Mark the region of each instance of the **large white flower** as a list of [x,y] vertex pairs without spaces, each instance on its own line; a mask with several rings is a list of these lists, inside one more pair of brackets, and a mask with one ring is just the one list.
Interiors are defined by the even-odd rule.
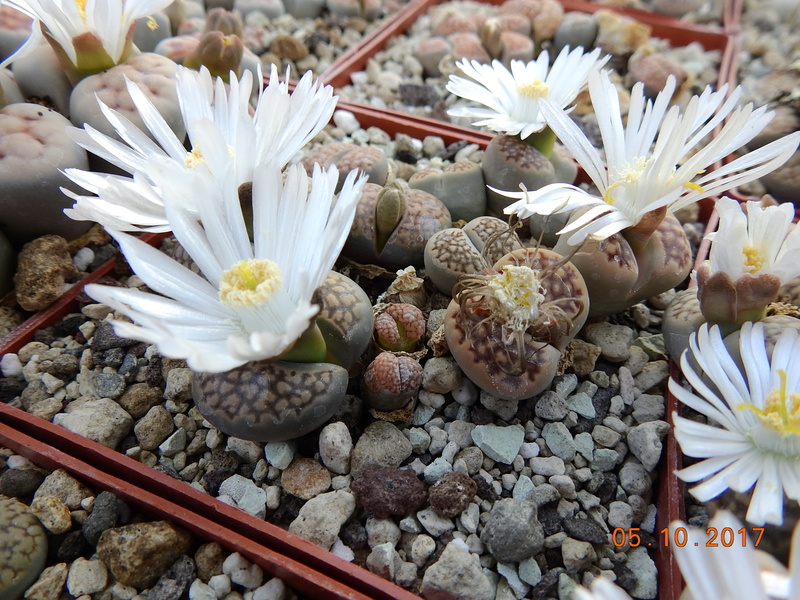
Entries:
[[[755,547],[759,532],[748,532],[754,535],[743,536],[743,532],[748,530],[728,511],[720,511],[710,520],[708,528],[689,527],[681,521],[671,523],[669,533],[672,547],[687,588],[681,596],[682,600],[796,600],[800,592],[800,527],[795,527],[793,535],[789,570]],[[575,588],[574,600],[631,600],[627,593],[607,579],[599,577],[592,582],[590,591],[582,587]],[[709,530],[717,532],[717,540],[712,540]],[[709,541],[717,546],[708,546]],[[674,543],[676,536],[680,544]]]
[[[3,62],[0,67],[11,63],[32,49],[39,43],[44,31],[62,50],[73,66],[79,71],[98,71],[122,62],[131,51],[132,30],[136,21],[168,6],[172,0],[2,0],[3,4],[7,5],[34,19],[31,35],[23,46]],[[106,57],[98,56],[104,51]],[[110,64],[105,63],[110,59]]]
[[781,334],[770,356],[767,352],[763,324],[748,322],[740,329],[739,350],[744,369],[743,375],[727,351],[718,326],[704,326],[690,338],[689,348],[680,359],[682,372],[696,393],[687,390],[671,379],[668,386],[679,401],[707,417],[711,423],[704,424],[675,415],[675,437],[685,455],[702,460],[678,472],[679,478],[690,482],[703,481],[689,490],[699,501],[706,502],[730,488],[737,492],[746,492],[754,486],[746,517],[749,522],[759,525],[766,523],[782,524],[784,494],[791,500],[800,501],[800,336],[796,330],[788,329]]
[[769,274],[775,276],[784,283],[800,275],[800,228],[793,227],[794,207],[791,203],[764,207],[758,202],[748,201],[744,212],[739,202],[727,197],[721,197],[716,204],[719,220],[718,230],[706,236],[713,241],[707,263],[711,274],[724,271],[733,281],[745,275]]
[[476,61],[463,60],[455,65],[469,78],[451,75],[446,87],[449,92],[487,107],[459,107],[447,111],[452,116],[479,119],[472,125],[485,126],[494,131],[519,136],[523,140],[535,132],[543,130],[547,124],[546,120],[540,113],[540,104],[545,98],[561,108],[569,106],[585,86],[589,72],[604,65],[610,56],[600,57],[600,48],[585,55],[582,46],[571,50],[566,46],[550,67],[548,51],[542,51],[535,61],[525,62],[512,59],[510,72],[500,61],[494,60],[490,66]]
[[[332,202],[339,175],[335,166],[324,172],[317,165],[310,180],[301,165],[288,166],[284,176],[276,162],[255,168],[252,190],[253,218],[253,244],[249,239],[236,183],[232,175],[217,186],[208,172],[173,174],[168,165],[153,163],[148,167],[162,192],[169,221],[175,236],[201,270],[201,276],[131,235],[110,231],[136,274],[158,295],[125,288],[90,285],[85,289],[91,297],[116,309],[130,318],[134,323],[115,322],[115,331],[120,335],[157,345],[164,356],[186,359],[189,367],[197,371],[222,372],[251,361],[279,357],[307,330],[319,308],[310,299],[331,269],[349,232],[365,178],[352,171],[346,179],[337,200]],[[186,197],[193,197],[196,212],[186,209]]]
[[[591,99],[597,115],[604,151],[601,155],[578,126],[559,106],[546,100],[540,102],[540,109],[550,127],[583,168],[599,191],[599,198],[567,184],[554,184],[537,191],[515,192],[496,190],[500,194],[519,200],[507,207],[504,212],[525,217],[535,214],[554,214],[585,207],[589,210],[562,230],[571,245],[579,245],[588,235],[601,240],[640,222],[647,213],[662,208],[674,212],[697,201],[758,178],[785,163],[798,147],[800,132],[793,133],[710,171],[713,165],[748,143],[774,116],[765,107],[737,106],[742,90],[737,87],[726,100],[727,86],[714,93],[709,86],[700,94],[691,98],[684,111],[670,103],[676,84],[672,76],[653,102],[645,98],[643,83],[637,83],[632,89],[627,124],[623,124],[618,94],[607,71],[594,71],[588,76]],[[713,130],[724,121],[720,131],[710,139]]]
[[219,78],[212,78],[206,68],[197,71],[179,67],[177,74],[177,91],[183,119],[191,146],[188,152],[147,97],[135,83],[128,81],[127,88],[142,119],[154,140],[122,115],[100,102],[100,109],[123,141],[112,138],[87,125],[82,129],[72,129],[72,136],[82,147],[131,174],[134,178],[69,169],[64,172],[73,181],[95,196],[80,195],[62,188],[65,194],[77,201],[74,207],[64,212],[73,219],[95,221],[114,229],[125,231],[167,231],[171,228],[167,222],[159,188],[148,176],[147,165],[155,161],[169,165],[174,173],[208,171],[217,179],[232,166],[236,185],[252,181],[254,166],[273,161],[282,167],[329,122],[338,98],[332,94],[332,88],[315,83],[310,72],[304,75],[290,94],[287,81],[281,81],[273,64],[268,86],[260,90],[254,111],[248,103],[254,82],[249,70],[238,80],[232,73],[229,87]]

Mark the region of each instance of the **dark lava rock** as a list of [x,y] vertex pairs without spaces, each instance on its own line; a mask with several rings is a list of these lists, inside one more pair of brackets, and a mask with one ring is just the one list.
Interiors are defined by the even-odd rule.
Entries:
[[81,314],[70,314],[65,317],[58,323],[53,326],[53,334],[57,337],[75,336],[78,332],[80,326],[88,320],[88,318]]
[[160,357],[154,357],[150,359],[145,371],[145,383],[151,387],[160,387],[163,382],[162,367],[162,362]]
[[184,554],[175,562],[150,590],[147,595],[147,600],[179,600],[187,595],[189,586],[195,578],[195,564],[193,560]]
[[50,360],[44,360],[39,363],[39,367],[40,371],[46,372],[63,381],[72,381],[80,368],[78,356],[64,353]]
[[130,339],[121,337],[116,335],[113,330],[113,326],[108,322],[101,322],[97,327],[92,338],[91,347],[93,353],[103,352],[112,348],[127,348],[139,343],[137,340]]
[[595,472],[586,484],[586,490],[600,498],[601,502],[605,504],[612,500],[616,492],[618,484],[618,478],[612,473],[605,473]]
[[7,403],[21,395],[27,384],[24,380],[13,378],[2,378],[0,381],[0,402]]
[[544,574],[539,584],[536,585],[531,591],[531,600],[538,600],[550,597],[556,592],[556,590],[560,573],[564,571],[562,568],[553,568]]
[[426,494],[424,485],[412,470],[371,465],[365,469],[362,475],[351,483],[351,490],[356,496],[357,501],[363,506],[366,512],[377,518],[386,518],[392,515],[407,515],[420,507],[425,502]]
[[622,565],[617,565],[613,570],[616,576],[616,584],[627,591],[631,591],[636,585],[638,581],[636,576],[632,570],[626,566]]
[[454,471],[445,474],[429,488],[429,502],[432,508],[440,515],[446,517],[454,517],[466,509],[477,492],[477,483],[465,473],[458,471]]
[[83,535],[92,546],[96,545],[102,533],[106,530],[116,526],[119,515],[119,504],[117,499],[114,495],[107,491],[103,491],[96,498],[91,512],[84,522],[82,526]]
[[72,531],[64,537],[56,552],[56,560],[59,562],[71,562],[84,555],[90,547],[81,531]]
[[590,519],[585,519],[573,517],[563,520],[563,528],[572,538],[594,544],[602,545],[608,543],[608,539],[607,535],[604,531],[597,523]]
[[544,536],[549,536],[562,531],[562,517],[559,515],[556,503],[551,503],[551,504],[540,507],[538,513],[538,517],[544,531]]
[[428,85],[418,84],[400,84],[398,91],[402,103],[412,106],[419,106],[434,105],[439,99],[438,94],[434,88]]
[[497,500],[498,496],[490,484],[482,477],[476,475],[473,479],[477,486],[476,495],[482,500],[487,500],[494,503]]
[[122,364],[125,354],[125,350],[122,348],[116,347],[118,348],[111,348],[104,352],[93,355],[93,361],[95,365],[103,367],[107,366],[116,369]]
[[361,550],[367,546],[368,538],[365,527],[359,522],[354,520],[347,523],[340,531],[340,537],[343,543],[354,550]]
[[0,494],[21,499],[30,499],[35,491],[38,489],[45,477],[39,471],[31,469],[9,469],[0,476]]
[[56,339],[54,327],[47,327],[37,330],[34,334],[34,341],[40,342],[49,345]]
[[223,481],[236,473],[239,467],[240,459],[236,453],[217,448],[212,451],[212,456],[205,473],[203,479],[208,486],[208,492],[216,497],[220,486]]

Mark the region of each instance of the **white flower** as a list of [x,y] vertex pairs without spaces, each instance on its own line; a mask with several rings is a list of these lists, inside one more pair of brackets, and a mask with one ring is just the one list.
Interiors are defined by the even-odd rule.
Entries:
[[605,64],[609,56],[601,58],[599,48],[585,55],[582,46],[571,51],[566,46],[559,54],[551,68],[548,51],[542,51],[536,60],[527,63],[512,59],[510,71],[497,59],[490,65],[464,60],[455,64],[469,79],[451,74],[446,89],[453,94],[483,105],[489,108],[465,107],[452,109],[447,113],[456,117],[478,118],[472,125],[486,126],[491,130],[512,135],[519,135],[522,140],[545,128],[547,123],[539,111],[541,101],[546,98],[561,108],[566,108],[584,88],[589,72]]
[[689,490],[699,501],[706,502],[729,488],[743,493],[754,487],[746,517],[749,522],[759,525],[765,523],[782,524],[784,494],[791,500],[800,501],[800,336],[796,330],[788,329],[781,334],[770,356],[767,352],[763,324],[745,322],[740,331],[739,348],[744,370],[744,376],[727,351],[718,327],[704,326],[690,338],[689,348],[680,359],[682,372],[696,393],[687,390],[671,379],[668,387],[680,402],[706,416],[711,424],[704,424],[675,415],[675,437],[685,455],[702,460],[678,472],[679,478],[690,482],[703,481]]
[[759,202],[747,201],[745,212],[737,201],[723,196],[717,201],[716,206],[720,219],[717,231],[706,236],[713,241],[707,263],[711,274],[721,272],[728,274],[733,281],[745,275],[769,274],[775,276],[784,283],[800,275],[800,228],[793,227],[794,206],[789,203],[763,208]]
[[[311,181],[299,164],[287,167],[283,185],[281,169],[276,163],[256,167],[253,179],[253,244],[249,239],[235,182],[231,173],[221,186],[214,185],[209,172],[173,174],[168,165],[153,164],[149,166],[163,193],[167,215],[175,236],[203,273],[202,277],[131,235],[111,231],[136,274],[158,295],[132,289],[91,285],[85,289],[90,296],[122,312],[135,323],[115,322],[117,334],[157,345],[164,356],[186,359],[189,367],[197,371],[218,372],[229,370],[249,361],[279,357],[308,329],[319,308],[311,302],[312,295],[330,271],[348,234],[365,178],[352,171],[346,179],[337,200],[332,204],[339,171],[332,166],[326,173],[316,166]],[[188,210],[183,195],[194,197],[196,213]]]
[[72,136],[80,146],[133,175],[134,179],[67,168],[65,173],[70,179],[96,196],[83,196],[62,188],[62,192],[77,201],[74,207],[64,212],[73,219],[95,221],[114,229],[125,231],[168,231],[170,227],[166,219],[160,190],[148,176],[148,164],[155,162],[170,165],[175,173],[209,171],[216,180],[233,165],[236,185],[252,181],[254,166],[273,161],[282,167],[328,123],[338,99],[332,93],[332,88],[313,83],[311,72],[305,73],[291,94],[286,82],[279,79],[276,68],[273,64],[268,85],[259,93],[255,109],[251,112],[249,98],[254,83],[252,73],[247,70],[239,81],[232,73],[230,87],[219,78],[213,79],[205,67],[199,71],[178,67],[177,92],[183,119],[191,145],[189,153],[147,97],[135,83],[128,81],[127,88],[142,119],[155,141],[122,115],[100,102],[100,108],[123,142],[105,135],[88,125],[72,131]]
[[[623,124],[618,95],[607,71],[589,73],[589,90],[601,133],[604,152],[602,156],[576,124],[560,107],[546,100],[540,103],[540,109],[549,126],[588,174],[602,197],[596,197],[567,184],[554,184],[537,191],[512,192],[496,190],[499,194],[520,200],[505,208],[506,214],[552,214],[587,207],[588,211],[559,232],[570,235],[569,245],[578,245],[588,236],[604,239],[626,228],[636,225],[648,212],[664,208],[671,213],[697,201],[758,178],[780,166],[793,154],[800,140],[799,131],[742,156],[712,171],[707,171],[717,162],[743,146],[762,130],[775,114],[762,107],[755,109],[752,104],[736,107],[742,88],[736,88],[726,100],[726,86],[714,93],[709,86],[698,96],[693,96],[682,114],[680,107],[669,105],[676,84],[672,76],[653,102],[645,99],[642,82],[637,83],[632,89],[627,124]],[[724,121],[722,128],[710,141],[706,138]]]
[[[683,545],[670,544],[673,549],[688,591],[687,600],[705,600],[709,599],[734,600],[785,600],[797,598],[800,591],[800,528],[794,527],[789,571],[770,556],[767,561],[758,556],[765,553],[754,547],[760,532],[742,527],[742,523],[728,511],[718,511],[711,520],[708,528],[687,527],[685,523],[678,521],[671,524],[669,535],[687,543]],[[716,540],[711,540],[709,529],[718,534]],[[722,538],[731,532],[734,537],[727,537],[727,543]],[[711,541],[718,544],[714,547],[706,544]],[[744,528],[747,532],[747,538],[742,538]]]
[[590,590],[580,586],[575,589],[572,596],[573,600],[632,600],[630,596],[622,589],[606,578],[601,576],[595,578],[592,582]]
[[23,46],[1,63],[0,67],[8,65],[35,47],[42,37],[42,29],[59,45],[72,64],[80,70],[83,63],[99,60],[86,55],[103,49],[112,62],[104,68],[120,63],[131,50],[132,28],[136,21],[168,6],[172,0],[2,0],[3,4],[7,5],[34,19],[31,35]]

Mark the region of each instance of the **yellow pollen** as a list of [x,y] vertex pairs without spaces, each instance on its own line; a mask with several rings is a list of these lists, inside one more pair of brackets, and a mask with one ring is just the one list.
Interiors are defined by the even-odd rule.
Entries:
[[82,20],[85,21],[86,19],[86,12],[85,8],[87,0],[75,0],[75,2]]
[[616,173],[615,182],[607,188],[603,196],[604,201],[609,204],[613,204],[615,200],[610,193],[617,188],[637,183],[652,160],[653,159],[640,156],[634,159],[632,164],[627,163]]
[[185,165],[187,168],[194,169],[201,163],[205,162],[205,160],[200,149],[198,148],[193,148],[192,151],[187,153],[184,160]]
[[219,292],[220,301],[227,306],[234,308],[251,308],[266,303],[282,285],[282,276],[279,267],[272,261],[264,259],[251,259],[237,263],[223,273],[220,279]]
[[693,182],[688,182],[684,184],[685,188],[702,193],[705,191],[703,187]]
[[537,276],[537,272],[526,266],[504,265],[501,273],[491,279],[488,284],[498,302],[501,315],[513,325],[526,327],[539,315],[539,308],[545,297],[541,292],[541,284]]
[[147,25],[150,30],[155,31],[159,27],[157,22],[155,18],[151,16],[148,16],[146,21]]
[[537,79],[532,82],[521,83],[518,87],[518,91],[519,95],[525,98],[535,100],[545,98],[549,95],[550,87],[542,81]]
[[765,258],[762,252],[757,248],[753,246],[744,246],[743,250],[745,271],[750,274],[754,274],[760,272],[761,268],[764,266]]
[[762,424],[784,436],[789,435],[800,435],[800,393],[787,394],[786,385],[786,374],[784,370],[777,370],[780,380],[780,387],[769,392],[763,410],[749,403],[743,403],[738,406],[739,410],[749,410],[753,412]]

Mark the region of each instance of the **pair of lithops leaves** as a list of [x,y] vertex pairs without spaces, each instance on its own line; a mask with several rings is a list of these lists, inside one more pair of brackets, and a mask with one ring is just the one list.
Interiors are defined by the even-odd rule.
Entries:
[[466,375],[482,389],[502,399],[519,400],[534,396],[547,388],[556,374],[563,352],[585,322],[589,309],[588,291],[583,277],[570,261],[553,251],[540,247],[524,248],[506,223],[493,217],[480,217],[467,224],[464,228],[444,230],[429,240],[425,254],[426,271],[440,291],[453,296],[446,313],[444,329],[450,352]]

